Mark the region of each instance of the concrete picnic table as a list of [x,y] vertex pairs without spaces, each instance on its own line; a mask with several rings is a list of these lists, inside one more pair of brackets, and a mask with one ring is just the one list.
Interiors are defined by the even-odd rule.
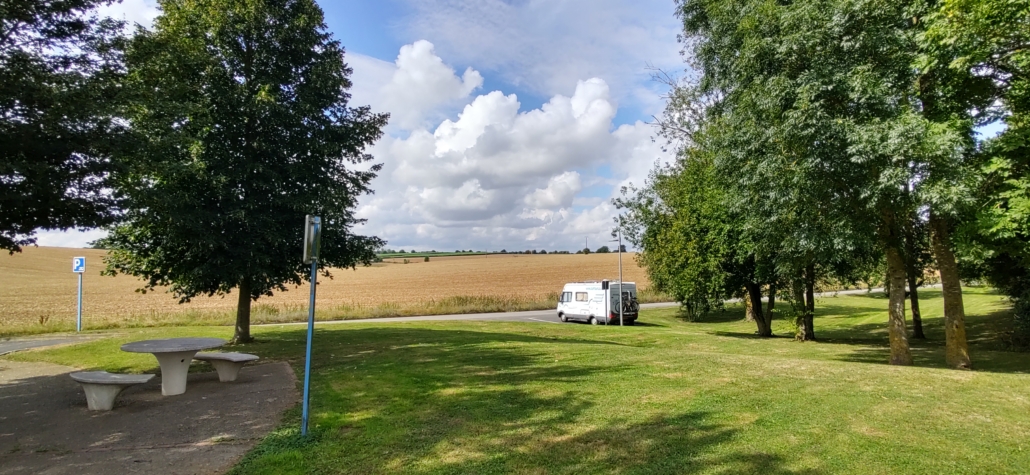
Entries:
[[201,350],[219,347],[226,344],[225,340],[218,338],[172,338],[138,341],[125,344],[121,346],[121,351],[141,353],[152,353],[158,360],[161,370],[162,394],[168,396],[184,394],[186,387],[188,368],[197,352]]

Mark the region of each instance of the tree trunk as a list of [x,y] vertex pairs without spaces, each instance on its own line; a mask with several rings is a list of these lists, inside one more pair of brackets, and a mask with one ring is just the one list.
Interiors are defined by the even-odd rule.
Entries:
[[775,284],[770,284],[769,288],[768,305],[766,313],[767,320],[771,322],[773,318],[773,313],[775,306],[775,302],[777,289]]
[[237,314],[235,328],[235,332],[231,342],[235,344],[240,343],[248,343],[254,341],[250,334],[251,293],[249,278],[244,278],[240,283],[238,287],[239,292]]
[[910,293],[910,301],[912,310],[913,330],[913,338],[918,339],[925,339],[922,324],[918,298],[918,285],[916,275],[909,273],[907,276]]
[[890,365],[912,365],[913,361],[907,339],[905,317],[905,297],[904,290],[906,277],[905,268],[905,263],[897,246],[888,243],[886,251],[888,276],[891,290],[889,297],[889,316],[888,327],[890,346]]
[[745,285],[748,294],[746,298],[750,300],[750,305],[758,331],[758,335],[764,337],[768,337],[772,336],[771,326],[769,321],[764,317],[762,310],[760,285],[756,283],[749,283]]
[[745,320],[751,322],[755,321],[755,316],[754,311],[750,297],[742,299],[746,310],[745,315]]
[[814,332],[814,285],[815,279],[814,264],[810,264],[806,267],[804,278],[805,291],[803,305],[803,311],[797,326],[797,340],[802,341],[814,341],[816,338]]
[[933,250],[940,272],[943,291],[945,326],[946,354],[946,362],[948,366],[958,369],[970,369],[971,365],[964,323],[964,307],[961,286],[955,257],[951,250],[948,235],[947,223],[930,209],[930,221]]

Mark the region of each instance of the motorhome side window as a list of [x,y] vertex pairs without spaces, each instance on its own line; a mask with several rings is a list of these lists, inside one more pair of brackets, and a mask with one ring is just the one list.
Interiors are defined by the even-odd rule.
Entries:
[[560,299],[560,302],[570,302],[572,299],[572,293],[570,292],[563,292]]
[[588,294],[587,292],[577,292],[575,293],[576,301],[579,302],[585,302],[589,301]]

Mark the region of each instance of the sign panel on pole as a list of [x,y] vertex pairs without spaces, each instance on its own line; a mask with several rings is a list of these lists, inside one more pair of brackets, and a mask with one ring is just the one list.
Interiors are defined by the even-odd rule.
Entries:
[[84,257],[73,257],[73,273],[85,273],[86,258]]
[[306,215],[305,220],[303,256],[303,263],[310,264],[318,259],[321,228],[320,218],[316,216]]

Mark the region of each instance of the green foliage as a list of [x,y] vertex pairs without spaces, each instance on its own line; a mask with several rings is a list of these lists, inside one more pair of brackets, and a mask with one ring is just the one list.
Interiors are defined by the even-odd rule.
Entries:
[[601,246],[594,252],[599,253],[609,253],[610,251],[609,247],[607,246]]
[[112,250],[106,273],[128,273],[144,279],[144,290],[166,285],[183,301],[202,294],[223,294],[240,285],[252,300],[306,280],[310,272],[300,257],[304,214],[322,216],[323,224],[319,269],[371,263],[382,240],[353,234],[350,228],[362,222],[352,212],[380,166],[365,164],[373,158],[363,151],[380,137],[388,116],[348,105],[351,70],[345,65],[342,46],[327,33],[321,9],[311,0],[257,0],[243,3],[229,0],[167,0],[152,30],[138,29],[127,53],[128,83],[134,102],[127,114],[138,143],[123,159],[128,169],[118,176],[118,191],[127,200],[124,220],[103,243]]
[[929,20],[929,27],[923,40],[928,50],[937,54],[926,59],[928,63],[936,60],[946,70],[980,78],[988,84],[984,88],[989,106],[982,107],[981,122],[1003,120],[1006,128],[999,136],[989,140],[978,149],[967,171],[969,175],[978,179],[973,196],[977,202],[967,210],[966,219],[960,225],[957,235],[965,272],[972,277],[984,279],[1001,289],[1015,301],[1018,329],[1016,341],[1030,346],[1030,208],[1030,97],[1030,30],[1027,23],[1030,16],[1030,0],[997,1],[991,0],[944,0]]
[[123,74],[121,22],[88,15],[89,10],[109,2],[100,0],[5,0],[0,6],[0,249],[16,252],[22,246],[34,243],[33,233],[39,229],[63,229],[103,225],[112,222],[116,200],[106,192],[107,176],[114,170],[110,155],[121,145],[124,128],[116,119],[119,106],[122,102],[120,83]]
[[624,190],[624,198],[616,200],[616,204],[626,212],[623,221],[627,238],[641,250],[637,260],[643,265],[654,288],[671,296],[683,305],[686,316],[693,320],[721,305],[726,297],[739,291],[729,272],[736,269],[734,223],[725,205],[725,196],[716,178],[713,164],[695,148],[683,150],[684,157],[675,166],[654,169],[644,189]]

